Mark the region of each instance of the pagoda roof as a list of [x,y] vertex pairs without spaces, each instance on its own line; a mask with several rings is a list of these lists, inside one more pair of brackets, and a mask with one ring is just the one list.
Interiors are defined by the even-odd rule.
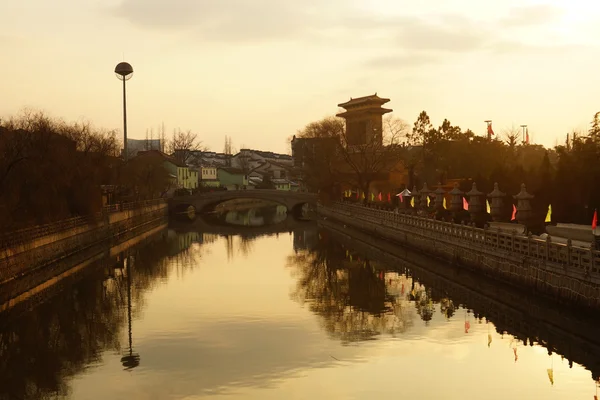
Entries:
[[339,104],[337,106],[344,108],[362,106],[360,105],[376,104],[380,106],[390,101],[390,99],[382,98],[375,93],[374,95],[365,96],[356,98],[352,98],[347,102]]

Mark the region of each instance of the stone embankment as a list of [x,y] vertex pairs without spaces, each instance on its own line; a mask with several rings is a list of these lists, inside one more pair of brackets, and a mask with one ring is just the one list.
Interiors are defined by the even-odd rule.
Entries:
[[480,229],[475,227],[450,223],[404,214],[344,203],[335,203],[329,206],[318,206],[319,217],[332,218],[342,223],[389,241],[416,249],[459,266],[471,269],[501,281],[509,283],[564,302],[596,308],[600,308],[600,252],[593,249],[574,246],[570,241],[565,244],[552,242],[549,236],[544,241],[531,236],[519,235],[514,231],[510,233],[497,229]]
[[168,206],[162,199],[108,206],[103,208],[101,212],[88,218],[75,218],[43,226],[38,226],[4,235],[0,239],[0,285],[19,277],[38,271],[48,265],[52,264],[104,242],[117,243],[130,232],[134,231],[138,232],[143,231],[145,227],[152,230],[159,221],[164,221],[168,213]]

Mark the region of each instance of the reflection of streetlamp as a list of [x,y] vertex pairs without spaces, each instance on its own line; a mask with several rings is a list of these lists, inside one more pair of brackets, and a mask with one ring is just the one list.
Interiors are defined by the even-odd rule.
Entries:
[[131,312],[132,308],[131,303],[131,274],[132,270],[131,267],[132,263],[128,255],[126,258],[127,287],[128,297],[128,327],[129,349],[129,353],[121,358],[121,362],[126,370],[130,370],[140,365],[140,358],[139,354],[133,352],[132,341],[132,329]]
[[118,78],[123,81],[123,111],[124,133],[124,159],[126,162],[128,158],[127,143],[127,124],[126,101],[126,81],[132,77],[133,73],[133,68],[129,63],[125,62],[120,62],[115,68],[115,73]]

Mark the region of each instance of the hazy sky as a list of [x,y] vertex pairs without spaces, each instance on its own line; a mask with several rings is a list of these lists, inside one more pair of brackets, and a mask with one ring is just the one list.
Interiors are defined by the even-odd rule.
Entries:
[[338,103],[375,92],[390,99],[394,114],[412,124],[421,110],[426,110],[437,127],[445,117],[455,124],[485,134],[484,120],[491,119],[497,133],[513,125],[528,124],[533,141],[551,146],[573,128],[586,128],[594,113],[600,109],[600,101],[594,102],[600,92],[600,25],[600,3],[587,0],[534,1],[526,0],[431,0],[422,2],[399,0],[211,0],[20,0],[0,3],[0,90],[0,116],[14,114],[27,105],[68,120],[89,119],[99,126],[122,129],[121,87],[112,70],[123,58],[134,66],[135,74],[128,84],[129,137],[143,138],[147,128],[157,128],[163,121],[169,133],[176,127],[197,131],[212,150],[222,151],[225,134],[231,136],[234,146],[288,152],[287,138],[307,123],[336,112]]

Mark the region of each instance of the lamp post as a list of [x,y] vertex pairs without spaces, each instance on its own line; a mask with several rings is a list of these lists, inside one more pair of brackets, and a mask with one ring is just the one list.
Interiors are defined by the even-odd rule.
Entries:
[[527,144],[526,133],[526,131],[527,125],[520,125],[521,129],[522,127],[523,139],[523,143]]
[[121,62],[116,66],[114,71],[116,75],[123,83],[123,112],[124,134],[124,159],[126,162],[128,158],[127,139],[127,123],[126,100],[126,81],[132,77],[133,73],[133,68],[129,63],[125,62]]

